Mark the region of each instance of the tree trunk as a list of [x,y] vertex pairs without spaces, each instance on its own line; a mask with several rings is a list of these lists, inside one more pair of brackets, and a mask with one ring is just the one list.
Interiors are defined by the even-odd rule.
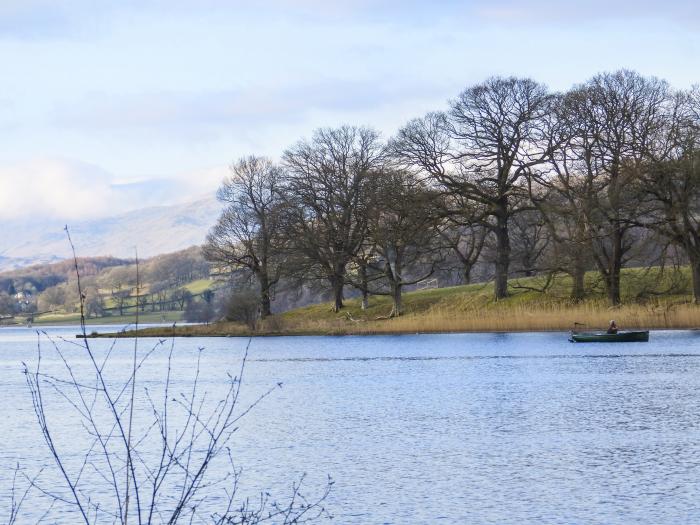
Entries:
[[334,301],[333,311],[336,313],[344,307],[343,300],[343,293],[345,281],[345,264],[337,263],[334,269],[334,274],[330,279],[331,286],[333,291]]
[[607,288],[608,296],[611,306],[617,306],[621,303],[620,280],[622,261],[622,233],[617,227],[613,233],[613,242],[611,258],[609,264],[607,283]]
[[496,214],[497,223],[495,228],[496,240],[495,281],[495,299],[498,300],[508,297],[508,274],[510,259],[510,247],[508,225],[507,200],[499,205],[500,208]]
[[621,301],[620,290],[620,274],[619,270],[610,274],[609,278],[608,289],[608,298],[610,302],[611,306],[616,306],[620,305]]
[[578,258],[575,262],[572,274],[572,280],[573,280],[571,292],[571,299],[575,302],[581,302],[585,297],[585,268],[581,261]]
[[691,256],[689,252],[689,258],[691,266],[692,280],[693,295],[695,304],[700,304],[700,254],[694,254]]
[[403,314],[402,305],[402,285],[399,281],[398,283],[392,283],[392,294],[393,306],[389,317],[397,317]]
[[393,265],[388,261],[385,270],[386,274],[390,283],[391,293],[393,303],[390,317],[397,317],[402,315],[402,285],[403,287],[402,276],[403,271],[402,264],[403,258],[402,256],[403,252],[402,248],[398,246],[393,247],[394,258]]
[[528,252],[522,257],[523,273],[524,277],[531,277],[535,275],[535,271],[533,269],[534,263],[532,260],[531,254]]
[[359,270],[361,282],[360,284],[362,295],[361,309],[364,311],[369,307],[369,299],[367,270],[365,265],[361,263]]
[[344,307],[343,300],[343,280],[335,278],[333,284],[334,302],[333,311],[337,313],[339,311]]
[[270,296],[269,289],[267,289],[261,292],[261,318],[264,319],[271,315],[271,301]]
[[260,291],[261,295],[260,300],[260,313],[262,320],[271,315],[271,306],[270,289],[269,280],[266,274],[263,271],[258,277],[260,284]]
[[463,284],[466,285],[470,284],[471,280],[471,278],[472,264],[464,264],[463,266],[462,277]]

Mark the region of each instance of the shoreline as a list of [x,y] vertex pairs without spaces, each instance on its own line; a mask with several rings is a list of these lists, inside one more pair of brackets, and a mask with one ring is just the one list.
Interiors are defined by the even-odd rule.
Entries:
[[137,334],[134,325],[114,330],[104,327],[105,333],[96,333],[86,326],[87,337],[129,338],[136,337],[252,337],[297,336],[385,335],[475,333],[560,332],[606,330],[612,318],[622,330],[659,330],[674,329],[691,330],[700,328],[700,306],[692,304],[625,305],[612,309],[593,303],[570,305],[526,302],[516,305],[504,303],[458,308],[453,306],[437,307],[433,304],[424,309],[416,308],[399,317],[391,318],[378,317],[378,308],[371,312],[359,310],[356,304],[341,313],[334,313],[322,304],[274,315],[258,322],[254,329],[241,323],[226,321],[207,324],[139,327]]
[[[236,332],[203,331],[195,333],[176,328],[155,327],[114,332],[78,334],[76,338],[96,339],[145,338],[190,338],[194,337],[213,338],[253,338],[296,337],[339,337],[364,336],[436,335],[467,334],[502,334],[535,333],[571,333],[571,328],[538,328],[486,329],[424,330],[420,331],[402,330],[324,331],[315,331],[259,332],[250,331]],[[644,329],[652,331],[700,331],[700,326],[648,326],[644,327],[625,327],[623,331],[627,329]],[[584,331],[596,331],[605,329],[592,328]],[[185,329],[204,325],[188,325]]]

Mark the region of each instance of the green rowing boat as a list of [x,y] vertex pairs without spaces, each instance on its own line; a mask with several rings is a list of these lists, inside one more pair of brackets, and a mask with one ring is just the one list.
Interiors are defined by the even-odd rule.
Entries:
[[614,334],[610,334],[606,332],[571,332],[571,336],[569,340],[572,342],[648,342],[649,338],[649,331],[620,331]]

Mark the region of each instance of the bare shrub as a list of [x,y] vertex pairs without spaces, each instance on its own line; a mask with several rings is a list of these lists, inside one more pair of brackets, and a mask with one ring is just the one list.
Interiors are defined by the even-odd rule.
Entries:
[[[303,523],[331,518],[323,504],[333,484],[330,477],[319,498],[307,499],[302,491],[305,475],[293,484],[291,494],[284,503],[276,502],[266,491],[254,500],[240,498],[238,491],[242,471],[233,462],[232,440],[243,419],[281,384],[276,385],[246,403],[240,399],[250,339],[236,375],[227,374],[223,397],[213,398],[202,388],[201,366],[202,348],[198,349],[188,391],[180,391],[173,374],[174,341],[159,340],[147,350],[139,350],[139,339],[134,339],[133,358],[129,371],[111,362],[117,340],[106,350],[93,349],[86,335],[84,298],[78,273],[77,284],[81,310],[81,339],[77,342],[54,338],[45,332],[39,332],[38,354],[35,366],[22,363],[35,414],[49,455],[55,468],[50,479],[38,475],[32,478],[23,473],[27,486],[24,492],[13,489],[11,524],[15,521],[28,491],[33,490],[46,504],[46,517],[70,515],[74,521],[89,524],[107,521],[114,523],[212,523],[216,524]],[[156,388],[137,382],[138,373],[158,354],[165,358],[163,385]],[[49,351],[58,357],[59,371],[44,369],[47,341]],[[80,361],[70,358],[75,345],[86,358]]]
[[247,289],[237,291],[232,293],[229,299],[226,310],[226,320],[231,321],[244,323],[252,330],[256,329],[259,317],[259,301],[257,296],[253,290]]

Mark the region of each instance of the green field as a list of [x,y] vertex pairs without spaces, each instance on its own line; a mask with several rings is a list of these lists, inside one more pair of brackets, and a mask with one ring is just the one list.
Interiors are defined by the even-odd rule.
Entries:
[[[48,314],[40,316],[34,318],[33,325],[69,325],[78,324],[81,320],[79,314],[70,313],[72,314]],[[182,321],[182,312],[178,311],[167,311],[165,312],[151,312],[139,313],[139,323],[146,324],[162,323],[164,322],[169,323]],[[86,319],[86,324],[91,325],[102,325],[106,324],[123,326],[135,323],[135,316],[133,315],[115,316],[108,316],[96,318],[90,318]]]
[[[103,299],[106,315],[99,317],[90,317],[86,319],[86,324],[94,325],[101,324],[125,325],[132,324],[135,320],[135,312],[136,296],[135,289],[123,307],[124,315],[118,315],[117,305],[108,290],[103,290]],[[148,324],[153,323],[168,323],[183,321],[183,314],[182,310],[152,311],[150,307],[146,307],[146,311],[139,313],[140,323]],[[65,313],[58,311],[34,316],[33,325],[57,325],[78,324],[81,316],[76,312]],[[211,279],[198,279],[183,285],[171,288],[168,293],[181,289],[189,291],[195,298],[208,290],[215,289],[219,283]],[[5,324],[26,324],[30,314],[18,314],[15,318],[5,320]],[[147,295],[148,291],[147,285],[143,293]]]
[[194,295],[199,295],[207,290],[215,288],[216,282],[210,279],[201,279],[190,282],[182,287],[187,290]]

